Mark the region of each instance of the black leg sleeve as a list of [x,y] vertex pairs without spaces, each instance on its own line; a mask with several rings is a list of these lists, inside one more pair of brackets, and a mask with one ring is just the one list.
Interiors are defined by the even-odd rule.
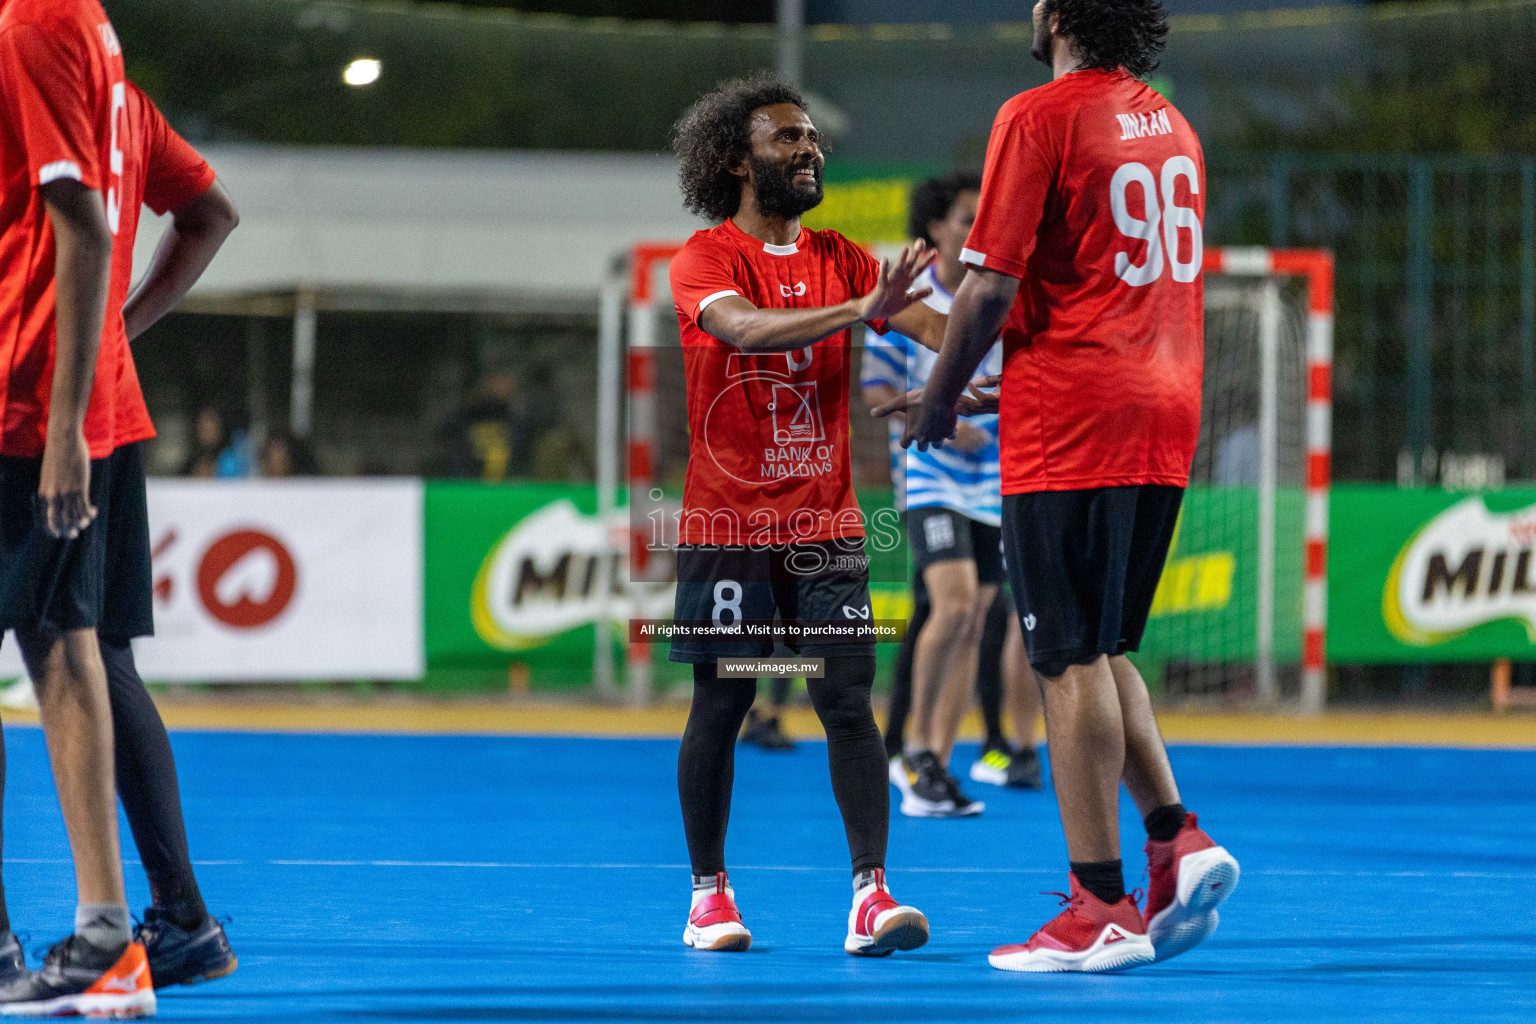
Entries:
[[912,674],[915,645],[919,634],[929,615],[930,603],[926,587],[919,576],[914,583],[914,605],[913,612],[895,662],[884,741],[887,758],[895,757],[903,752],[905,722],[910,712],[912,689]]
[[988,610],[980,640],[976,679],[976,691],[986,731],[986,741],[989,746],[1001,745],[1005,740],[1001,719],[1003,696],[1001,677],[1001,661],[1012,603],[1004,589],[1000,588],[998,594]]
[[870,705],[870,693],[875,671],[874,656],[828,657],[825,661],[825,678],[807,680],[811,700],[826,733],[832,787],[844,821],[854,872],[884,867],[889,829],[889,790],[881,736]]
[[734,756],[738,734],[746,715],[756,698],[756,679],[718,679],[713,664],[694,665],[695,684],[688,722],[681,742],[678,763],[678,790],[693,875],[708,876],[726,870],[724,854],[734,775]]
[[175,923],[184,927],[200,923],[207,914],[191,865],[172,748],[160,716],[137,671],[129,642],[102,636],[99,645],[107,677],[114,729],[117,790],[148,877],[153,903]]

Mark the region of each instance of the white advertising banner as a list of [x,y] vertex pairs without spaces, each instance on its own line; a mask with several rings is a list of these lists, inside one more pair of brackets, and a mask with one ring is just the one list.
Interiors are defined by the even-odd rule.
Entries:
[[[136,661],[144,679],[169,682],[288,681],[335,679],[417,679],[424,673],[422,528],[423,490],[420,480],[193,481],[152,480],[148,492],[153,568],[155,635],[135,642]],[[0,671],[20,672],[15,643],[5,643]]]

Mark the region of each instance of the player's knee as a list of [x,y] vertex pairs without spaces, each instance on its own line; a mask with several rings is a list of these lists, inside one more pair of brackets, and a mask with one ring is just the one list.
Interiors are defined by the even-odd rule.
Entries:
[[873,724],[870,694],[875,672],[875,659],[871,656],[827,658],[825,662],[825,678],[808,680],[807,686],[813,707],[829,736],[835,731],[847,732]]
[[949,639],[963,638],[970,628],[973,615],[971,603],[962,599],[948,598],[942,601],[935,601],[924,626],[924,633],[931,631],[933,636]]
[[738,728],[756,699],[756,681],[752,679],[718,679],[712,665],[695,666],[695,683],[690,714],[690,725],[721,725],[726,728]]

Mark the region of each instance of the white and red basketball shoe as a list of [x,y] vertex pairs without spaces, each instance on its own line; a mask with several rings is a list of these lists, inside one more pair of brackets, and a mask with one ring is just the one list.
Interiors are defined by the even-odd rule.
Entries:
[[1075,875],[1069,874],[1071,895],[1063,895],[1064,910],[1033,935],[1026,943],[998,947],[989,956],[989,964],[1001,970],[1024,972],[1107,972],[1123,970],[1152,963],[1155,955],[1134,896],[1127,895],[1114,904],[1106,904],[1082,887]]
[[747,951],[751,944],[751,935],[743,922],[725,871],[716,875],[715,889],[694,890],[689,917],[683,939],[685,945],[696,950],[713,951]]
[[880,957],[887,956],[897,950],[909,951],[923,946],[930,938],[927,918],[915,908],[899,904],[891,895],[886,885],[884,869],[876,869],[874,882],[859,889],[854,896],[844,948],[847,953],[858,956]]
[[1240,874],[1239,862],[1198,827],[1196,815],[1189,813],[1175,839],[1162,842],[1148,841],[1145,848],[1148,859],[1149,884],[1146,911],[1149,937],[1156,952],[1156,960],[1162,961],[1186,952],[1214,932],[1220,920],[1216,907],[1236,889]]

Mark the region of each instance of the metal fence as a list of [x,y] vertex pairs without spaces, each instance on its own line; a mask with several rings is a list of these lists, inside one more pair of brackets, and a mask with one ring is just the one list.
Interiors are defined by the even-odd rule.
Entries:
[[1505,477],[1536,478],[1536,213],[1536,157],[1281,155],[1262,161],[1223,161],[1211,166],[1206,233],[1222,242],[1331,248],[1337,259],[1335,410],[1335,477],[1354,480],[1396,480],[1406,485],[1497,486]]

